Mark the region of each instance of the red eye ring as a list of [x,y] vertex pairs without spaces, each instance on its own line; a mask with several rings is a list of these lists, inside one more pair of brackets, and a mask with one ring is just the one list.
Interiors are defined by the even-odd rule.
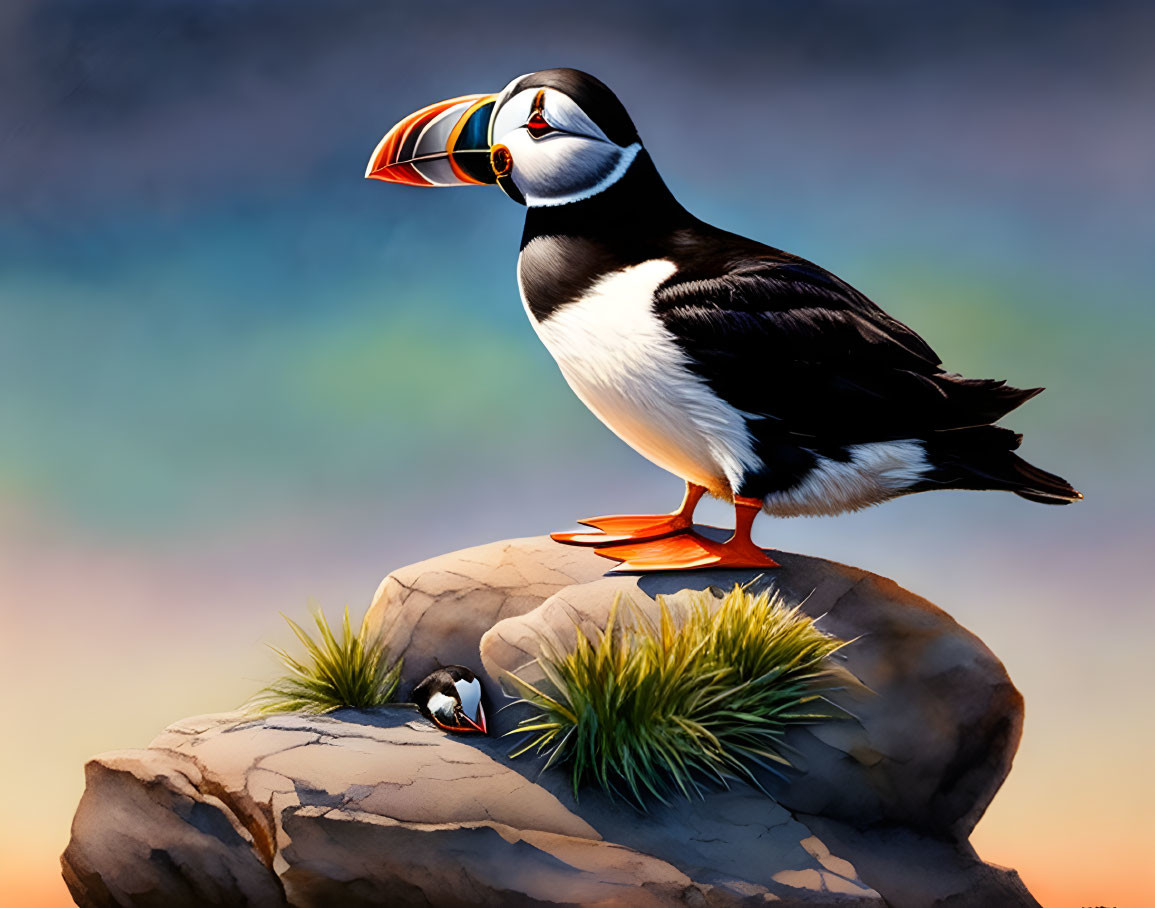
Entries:
[[527,129],[532,138],[539,138],[555,130],[545,119],[540,110],[535,110],[530,117],[526,124]]
[[527,130],[532,138],[540,138],[554,131],[554,127],[550,125],[544,116],[545,89],[540,89],[535,96],[530,116],[525,125]]

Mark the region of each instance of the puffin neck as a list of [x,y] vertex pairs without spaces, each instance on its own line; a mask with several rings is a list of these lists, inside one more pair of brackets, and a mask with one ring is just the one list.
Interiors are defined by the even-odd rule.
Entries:
[[675,199],[656,170],[649,155],[643,147],[622,177],[602,192],[571,204],[528,207],[521,248],[538,236],[605,236],[609,234],[636,236],[657,231],[664,233],[696,222],[695,218]]

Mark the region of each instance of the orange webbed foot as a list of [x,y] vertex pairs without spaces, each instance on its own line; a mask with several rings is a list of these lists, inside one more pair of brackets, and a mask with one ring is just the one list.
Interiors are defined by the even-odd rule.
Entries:
[[621,562],[613,571],[618,572],[649,572],[722,568],[775,568],[780,566],[761,549],[749,541],[732,539],[722,542],[712,540],[693,532],[637,543],[596,549],[596,554]]
[[653,515],[616,515],[591,518],[577,521],[601,532],[590,533],[552,533],[551,538],[559,543],[589,546],[607,546],[652,540],[692,531],[694,510],[705,492],[704,487],[688,482],[682,504],[673,513]]
[[552,533],[551,538],[558,542],[571,545],[602,546],[651,540],[689,531],[692,527],[690,518],[677,514],[660,515],[621,515],[598,517],[577,521],[600,531],[587,533]]

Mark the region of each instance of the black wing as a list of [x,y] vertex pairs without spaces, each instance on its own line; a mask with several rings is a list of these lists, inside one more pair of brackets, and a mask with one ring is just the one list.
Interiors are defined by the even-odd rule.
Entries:
[[733,262],[721,276],[701,276],[689,268],[658,290],[655,301],[656,312],[692,359],[694,369],[721,396],[742,411],[773,422],[780,432],[839,445],[925,436],[931,432],[990,424],[1042,389],[1019,390],[993,380],[969,380],[943,370],[936,354],[918,335],[837,277],[813,264],[763,246],[765,253]]

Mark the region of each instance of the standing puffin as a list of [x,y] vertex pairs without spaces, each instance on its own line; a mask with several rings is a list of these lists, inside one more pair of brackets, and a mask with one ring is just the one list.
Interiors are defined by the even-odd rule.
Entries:
[[487,733],[486,717],[481,700],[481,684],[472,671],[464,666],[450,665],[433,672],[418,684],[413,691],[413,700],[421,714],[443,729],[453,733]]
[[[832,515],[873,505],[901,495],[937,489],[1002,489],[1040,503],[1065,504],[1083,497],[1064,480],[1029,464],[1014,453],[1022,436],[992,424],[1041,391],[946,372],[928,343],[842,280],[807,260],[704,223],[681,206],[663,183],[620,100],[596,78],[573,69],[550,69],[515,78],[500,94],[463,96],[424,108],[399,122],[382,139],[369,162],[366,177],[417,186],[495,184],[528,209],[518,264],[519,288],[528,317],[570,386],[594,414],[633,449],[686,482],[685,499],[672,514],[600,517],[581,521],[599,532],[553,534],[559,542],[592,546],[630,571],[777,566],[749,537],[758,511],[778,516]],[[734,504],[737,522],[732,538],[719,543],[692,532],[692,511],[705,492]]]

